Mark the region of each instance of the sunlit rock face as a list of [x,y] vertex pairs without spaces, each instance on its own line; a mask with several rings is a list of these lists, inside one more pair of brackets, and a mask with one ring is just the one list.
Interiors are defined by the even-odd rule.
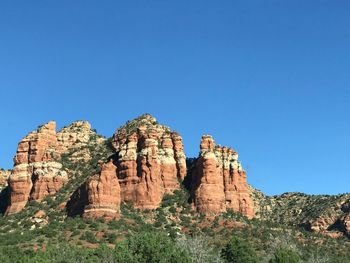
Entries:
[[118,167],[118,175],[121,191],[121,200],[125,202],[129,202],[137,208],[144,209],[154,209],[158,207],[165,193],[171,193],[180,187],[180,183],[184,178],[186,174],[186,159],[183,148],[182,139],[179,134],[170,130],[169,128],[158,123],[155,118],[148,114],[145,114],[121,127],[116,132],[113,137],[112,143],[116,153],[116,163]]
[[121,197],[120,196],[120,187],[118,179],[116,175],[117,171],[117,167],[113,164],[112,160],[107,163],[103,164],[101,170],[100,174],[94,176],[88,179],[87,184],[87,205],[84,211],[84,217],[95,218],[102,217],[108,220],[113,219],[119,217]]
[[[101,172],[92,175],[78,188],[70,202],[70,213],[94,218],[103,217],[110,219],[119,217],[121,202],[129,203],[139,209],[154,209],[158,208],[165,194],[172,194],[174,190],[179,189],[187,173],[186,158],[181,136],[166,126],[159,124],[154,117],[148,114],[144,114],[117,129],[110,141],[112,147],[107,147],[107,141],[102,136],[98,136],[87,121],[77,121],[63,128],[56,133],[56,122],[49,122],[30,133],[19,142],[11,174],[0,172],[0,183],[5,186],[7,179],[10,198],[6,213],[10,214],[20,212],[30,199],[40,201],[48,195],[55,195],[68,180],[67,170],[71,175],[72,171],[63,169],[62,163],[77,164],[81,165],[92,160],[90,148],[98,145],[99,150],[109,149],[108,162],[101,165]],[[246,179],[246,175],[239,162],[237,153],[230,148],[217,146],[211,136],[203,136],[200,145],[200,154],[189,176],[192,199],[195,207],[199,212],[207,214],[216,214],[232,209],[250,218],[254,216],[254,209]],[[108,159],[96,160],[101,164]]]
[[67,173],[62,170],[62,165],[57,161],[60,156],[56,149],[57,144],[56,131],[56,123],[51,121],[46,124],[41,126],[36,130],[30,133],[23,139],[19,142],[16,154],[14,158],[14,167],[9,178],[8,183],[10,191],[10,201],[6,213],[9,214],[16,213],[22,210],[29,200],[42,200],[45,196],[54,194],[68,181]]
[[204,135],[201,140],[200,147],[200,154],[198,159],[192,172],[193,183],[192,188],[192,196],[196,209],[200,212],[206,214],[215,214],[226,211],[229,209],[241,213],[249,218],[254,217],[254,206],[250,194],[249,188],[246,179],[246,174],[238,160],[238,154],[230,148],[215,145],[213,138],[209,135]]

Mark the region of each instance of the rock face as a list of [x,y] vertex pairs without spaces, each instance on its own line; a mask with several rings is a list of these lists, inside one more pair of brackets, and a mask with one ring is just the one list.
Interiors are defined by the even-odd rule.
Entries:
[[0,193],[6,186],[7,188],[8,183],[8,179],[11,173],[11,171],[9,170],[0,169]]
[[62,166],[59,162],[55,161],[59,158],[59,154],[56,150],[57,142],[55,127],[56,128],[55,122],[50,122],[29,133],[18,145],[17,153],[14,158],[14,167],[9,178],[10,198],[10,203],[6,211],[7,214],[17,213],[22,210],[28,201],[29,200],[42,200],[45,196],[55,194],[65,183],[68,179],[65,171],[61,170]]
[[250,194],[249,188],[246,179],[246,174],[238,160],[238,154],[233,150],[226,147],[216,146],[212,137],[208,135],[203,135],[200,146],[200,155],[192,172],[193,183],[192,196],[196,209],[200,212],[206,214],[215,214],[226,211],[229,209],[241,213],[249,218],[254,217],[254,206]]
[[319,206],[318,209],[319,209],[318,214],[315,213],[312,218],[306,220],[303,223],[308,229],[314,232],[322,233],[328,235],[332,236],[335,232],[340,232],[346,236],[350,237],[350,200],[349,195],[341,195],[335,199],[328,203],[329,205],[333,202],[337,205],[332,205],[326,208],[322,209]]
[[17,153],[14,158],[14,167],[9,178],[10,198],[10,203],[6,212],[7,214],[16,213],[22,210],[29,200],[35,200],[39,201],[48,195],[54,195],[68,180],[68,175],[62,168],[62,164],[57,161],[63,153],[73,152],[69,155],[70,161],[74,162],[80,160],[88,160],[90,158],[86,147],[93,136],[99,143],[103,143],[105,139],[97,136],[95,131],[91,129],[90,123],[83,121],[74,122],[57,133],[56,132],[56,126],[55,122],[51,121],[28,134],[18,145]]
[[111,219],[115,218],[119,216],[121,198],[120,195],[120,188],[118,179],[116,175],[117,173],[117,168],[111,160],[107,163],[102,165],[101,174],[94,176],[87,181],[87,199],[88,204],[85,208],[84,212],[84,216],[92,218],[103,217],[107,219]]
[[[170,194],[175,190],[179,188],[187,173],[186,161],[181,135],[158,123],[155,118],[148,114],[144,114],[118,129],[111,140],[114,153],[109,162],[103,165],[100,173],[86,180],[84,184],[79,187],[70,202],[70,208],[66,210],[71,214],[82,214],[86,217],[98,217],[113,218],[118,217],[121,202],[131,203],[137,209],[158,209],[164,194]],[[68,180],[68,175],[62,168],[62,164],[58,161],[64,153],[71,163],[78,161],[89,161],[92,157],[89,155],[92,141],[103,148],[107,145],[105,139],[97,135],[88,122],[78,120],[57,133],[55,122],[50,122],[40,127],[26,136],[19,144],[14,161],[14,167],[9,178],[10,202],[6,214],[20,212],[29,200],[41,200],[48,195],[54,195]],[[203,136],[200,147],[200,156],[193,171],[192,194],[195,206],[199,212],[216,214],[232,209],[245,215],[250,218],[254,216],[254,211],[246,179],[246,175],[239,162],[237,153],[230,148],[217,146],[211,136]]]
[[146,114],[134,120],[117,130],[113,137],[112,143],[116,153],[117,158],[116,163],[118,167],[118,176],[121,189],[121,200],[125,202],[131,202],[136,208],[143,209],[154,209],[158,207],[163,197],[164,193],[170,193],[174,190],[180,187],[179,181],[182,181],[186,174],[186,158],[183,149],[182,138],[175,132],[171,131],[168,127],[158,124],[155,118],[150,115]]

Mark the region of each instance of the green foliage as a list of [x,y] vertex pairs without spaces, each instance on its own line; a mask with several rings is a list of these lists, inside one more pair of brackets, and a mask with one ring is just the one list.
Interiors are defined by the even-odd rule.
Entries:
[[136,262],[143,263],[156,262],[154,263],[171,262],[180,262],[182,263],[191,262],[189,255],[182,251],[178,249],[175,244],[170,238],[165,235],[161,233],[142,233],[131,237],[124,242],[117,245],[115,249],[118,260],[126,263],[130,262],[131,263]]
[[270,259],[269,263],[296,263],[300,262],[300,258],[298,254],[294,251],[286,248],[278,248],[274,254],[272,259]]
[[111,243],[115,243],[117,238],[117,235],[116,234],[112,232],[107,232],[109,233],[105,233],[104,237],[107,242]]
[[93,232],[89,231],[86,231],[81,237],[82,240],[85,240],[90,243],[96,243],[98,242]]
[[232,237],[231,239],[223,249],[221,253],[222,257],[226,262],[239,263],[257,263],[258,261],[256,253],[246,241],[237,237]]
[[176,206],[183,207],[188,207],[188,205],[189,193],[184,189],[178,189],[173,192],[173,194],[167,194],[163,196],[161,207],[168,207],[176,205]]

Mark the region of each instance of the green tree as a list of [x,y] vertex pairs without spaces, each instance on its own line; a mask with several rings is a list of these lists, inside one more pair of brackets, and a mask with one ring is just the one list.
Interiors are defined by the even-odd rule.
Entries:
[[294,251],[286,248],[280,248],[275,251],[275,252],[272,259],[270,259],[269,263],[296,263],[300,262],[300,258],[298,254]]
[[256,255],[255,251],[251,248],[250,244],[244,240],[237,237],[232,237],[231,239],[223,249],[221,253],[222,258],[227,262],[238,263],[257,263],[258,261],[257,255]]
[[164,234],[160,233],[142,233],[135,236],[129,238],[123,242],[117,245],[115,249],[116,258],[117,262],[124,262],[126,263],[131,262],[146,263],[150,262],[155,263],[184,263],[191,262],[189,255],[183,251],[178,249],[173,241],[168,237]]

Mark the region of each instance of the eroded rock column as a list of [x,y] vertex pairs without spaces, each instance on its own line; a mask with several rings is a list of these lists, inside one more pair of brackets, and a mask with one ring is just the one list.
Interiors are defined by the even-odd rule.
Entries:
[[59,160],[59,155],[56,150],[57,141],[55,128],[56,128],[55,122],[50,122],[29,133],[18,145],[17,153],[14,158],[14,167],[9,178],[10,198],[10,203],[6,211],[7,214],[16,213],[22,210],[28,201],[29,200],[42,200],[45,196],[54,194],[67,182],[68,178],[66,172],[61,169],[62,165],[55,160]]
[[199,212],[206,214],[215,214],[226,211],[229,209],[241,213],[249,218],[254,217],[254,208],[253,202],[250,196],[249,188],[246,179],[246,174],[238,160],[238,154],[230,148],[215,145],[213,138],[209,135],[203,135],[200,145],[200,154],[195,167],[192,173],[193,181],[192,197],[196,208]]

